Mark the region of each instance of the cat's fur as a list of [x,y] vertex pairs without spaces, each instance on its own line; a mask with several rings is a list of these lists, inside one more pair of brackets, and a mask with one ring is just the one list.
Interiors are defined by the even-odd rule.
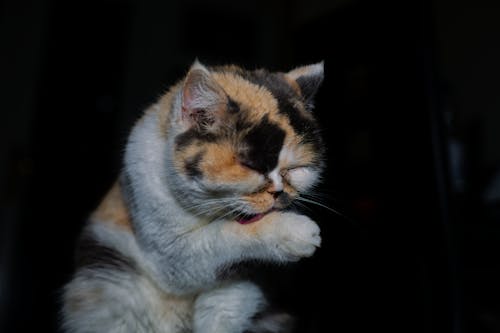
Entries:
[[247,71],[235,66],[208,68],[196,61],[184,79],[170,89],[156,104],[149,108],[133,128],[127,143],[122,174],[90,219],[79,244],[77,259],[78,268],[72,280],[64,289],[63,326],[66,332],[131,332],[194,332],[198,333],[279,332],[283,329],[283,315],[262,316],[267,304],[262,291],[252,282],[231,279],[226,272],[231,265],[246,260],[285,262],[311,256],[320,244],[319,227],[307,217],[284,209],[301,193],[308,191],[318,181],[322,165],[322,147],[317,124],[312,115],[312,99],[323,78],[323,63],[301,67],[286,73],[271,73],[263,70]]

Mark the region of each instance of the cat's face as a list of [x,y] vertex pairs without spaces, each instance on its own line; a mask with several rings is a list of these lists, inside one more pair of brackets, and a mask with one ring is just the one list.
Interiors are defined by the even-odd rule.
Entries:
[[323,64],[301,67],[288,73],[270,73],[262,70],[250,72],[233,66],[209,69],[196,62],[189,72],[180,91],[180,108],[174,122],[177,132],[172,150],[174,167],[176,171],[179,199],[185,206],[196,214],[217,218],[222,216],[235,219],[244,224],[256,220],[271,210],[287,208],[300,194],[311,189],[318,180],[322,165],[322,146],[316,121],[311,112],[312,98],[323,78]]

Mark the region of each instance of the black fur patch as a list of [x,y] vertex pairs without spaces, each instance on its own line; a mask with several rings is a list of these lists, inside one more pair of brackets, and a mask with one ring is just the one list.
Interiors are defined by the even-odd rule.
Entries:
[[262,311],[253,316],[252,321],[252,329],[246,331],[243,333],[290,333],[294,332],[295,324],[295,319],[290,315],[285,312],[274,309],[270,307],[267,307]]
[[303,76],[299,77],[296,81],[300,88],[303,96],[306,102],[308,107],[311,107],[313,103],[313,99],[321,84],[323,80],[323,75],[316,75],[312,76]]
[[283,191],[283,192],[278,193],[276,197],[278,208],[283,209],[287,207],[291,204],[292,200],[291,196],[287,193]]
[[203,157],[204,152],[199,152],[194,156],[186,161],[184,166],[185,168],[186,174],[191,178],[197,178],[202,176],[202,172],[200,168],[200,163]]
[[249,167],[263,174],[266,174],[274,169],[278,162],[279,154],[282,148],[285,137],[285,131],[275,124],[271,123],[266,115],[258,124],[251,128],[242,141],[247,145],[247,149],[242,157],[242,162]]
[[97,241],[90,235],[84,233],[79,242],[77,248],[75,260],[78,268],[88,267],[95,268],[110,269],[122,271],[135,271],[136,269],[135,265],[131,260],[131,259],[123,255],[116,250],[102,244]]
[[230,98],[228,98],[227,109],[229,113],[234,114],[239,112],[240,111],[240,107],[237,102]]
[[218,140],[218,137],[214,134],[201,131],[195,128],[192,128],[177,136],[175,140],[176,148],[177,150],[181,150],[185,147],[189,145],[196,140],[207,142],[214,142]]
[[[315,150],[321,155],[323,150],[323,145],[319,127],[317,123],[313,118],[305,117],[300,110],[295,107],[292,101],[298,97],[294,90],[290,86],[281,75],[277,74],[264,72],[260,74],[259,73],[263,71],[256,71],[256,77],[259,78],[261,74],[264,78],[260,80],[261,84],[269,90],[278,102],[279,112],[287,116],[291,125],[297,134],[301,135],[303,143],[307,143],[312,144]],[[313,100],[308,100],[302,99],[306,107],[310,106]],[[257,79],[255,83],[260,82]]]
[[293,97],[289,95],[288,91],[277,88],[267,88],[272,92],[273,96],[277,99],[278,103],[279,111],[287,116],[290,121],[290,125],[293,127],[297,134],[305,136],[309,136],[313,130],[315,126],[314,122],[310,119],[303,116],[300,111],[296,109],[292,102]]

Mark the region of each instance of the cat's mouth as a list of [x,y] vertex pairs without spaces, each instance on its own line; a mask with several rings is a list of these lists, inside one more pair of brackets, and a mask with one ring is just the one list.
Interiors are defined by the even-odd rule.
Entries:
[[238,223],[243,224],[248,224],[256,222],[262,218],[267,214],[272,211],[272,209],[268,211],[263,213],[251,214],[245,214],[237,217],[236,220]]

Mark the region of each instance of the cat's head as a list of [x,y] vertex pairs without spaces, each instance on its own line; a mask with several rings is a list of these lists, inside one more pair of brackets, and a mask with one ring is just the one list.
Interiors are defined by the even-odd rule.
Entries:
[[174,172],[169,175],[179,201],[187,209],[196,214],[212,218],[232,218],[244,223],[256,220],[271,210],[286,208],[303,193],[309,191],[318,182],[323,163],[323,146],[320,138],[318,125],[312,113],[313,98],[323,79],[323,63],[300,67],[286,73],[272,73],[264,70],[248,71],[235,66],[208,68],[196,61],[179,87],[171,115],[171,129],[170,162]]

